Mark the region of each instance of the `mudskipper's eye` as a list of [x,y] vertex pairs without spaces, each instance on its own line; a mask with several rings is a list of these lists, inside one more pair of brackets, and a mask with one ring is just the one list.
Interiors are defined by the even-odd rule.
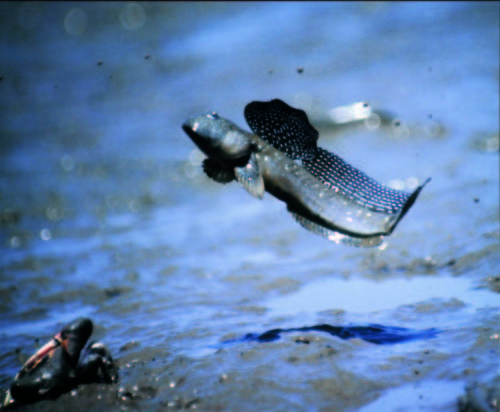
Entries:
[[215,120],[219,119],[219,115],[215,112],[209,112],[208,114],[207,112],[207,117],[211,119],[215,119]]

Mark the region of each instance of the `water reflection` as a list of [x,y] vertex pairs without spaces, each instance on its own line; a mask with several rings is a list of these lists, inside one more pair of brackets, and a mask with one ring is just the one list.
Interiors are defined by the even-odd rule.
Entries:
[[[372,109],[368,102],[360,102],[345,106],[337,107],[330,110],[329,115],[332,121],[339,124],[351,122],[368,119],[372,113]],[[369,123],[373,124],[373,120]]]
[[302,312],[313,313],[335,309],[341,309],[347,312],[362,313],[367,313],[397,308],[398,306],[414,304],[436,298],[445,300],[454,299],[472,309],[498,306],[498,296],[488,291],[472,289],[469,280],[458,277],[417,277],[406,279],[397,278],[379,282],[363,279],[351,279],[347,280],[335,279],[328,279],[308,284],[294,294],[278,297],[267,302],[267,306],[275,316],[296,314]]
[[[464,381],[443,381],[435,380],[433,381],[414,383],[401,386],[390,390],[375,401],[366,406],[361,408],[359,412],[378,412],[395,411],[416,412],[424,410],[456,410],[456,398],[463,393]],[[432,405],[432,408],[427,408],[423,405]]]

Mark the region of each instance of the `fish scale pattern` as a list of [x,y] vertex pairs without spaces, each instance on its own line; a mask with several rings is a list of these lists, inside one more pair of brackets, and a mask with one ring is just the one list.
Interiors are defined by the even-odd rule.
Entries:
[[293,159],[313,159],[316,154],[317,144],[319,134],[309,122],[305,112],[291,107],[279,99],[275,99],[268,102],[261,102],[255,101],[248,104],[245,108],[244,115],[249,126],[254,133],[273,146]]
[[361,171],[350,165],[338,156],[322,148],[318,148],[316,157],[311,160],[303,160],[303,167],[316,177],[326,185],[334,189],[338,189],[341,193],[365,207],[377,211],[391,214],[400,212],[410,196],[410,194],[383,186],[371,178]]

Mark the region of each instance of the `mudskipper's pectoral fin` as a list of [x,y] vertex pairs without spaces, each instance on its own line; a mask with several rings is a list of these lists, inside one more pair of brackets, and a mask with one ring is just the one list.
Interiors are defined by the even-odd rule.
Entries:
[[265,186],[264,188],[264,184],[255,155],[256,154],[252,153],[247,164],[243,167],[238,167],[234,168],[234,172],[237,180],[251,195],[260,199],[263,197]]
[[275,99],[268,102],[253,101],[246,106],[244,112],[247,123],[254,133],[273,146],[293,159],[312,159],[316,156],[317,142],[319,134],[314,127],[310,124],[306,114],[303,110],[293,108],[279,99]]
[[234,180],[235,178],[234,168],[229,168],[225,167],[213,159],[207,158],[202,162],[202,167],[206,175],[215,181],[219,183],[225,184],[230,182]]
[[359,237],[361,238],[354,237],[335,231],[325,228],[294,212],[290,212],[294,218],[301,226],[315,234],[319,235],[327,239],[336,243],[342,243],[349,246],[362,247],[366,248],[379,246],[383,241],[383,236],[380,235],[368,237]]

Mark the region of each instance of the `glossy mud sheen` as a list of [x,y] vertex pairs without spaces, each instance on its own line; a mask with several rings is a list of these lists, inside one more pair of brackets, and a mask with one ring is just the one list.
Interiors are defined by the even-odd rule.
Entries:
[[[6,389],[21,366],[16,349],[24,361],[35,352],[35,339],[45,343],[65,324],[82,315],[93,319],[93,337],[107,345],[120,367],[118,385],[86,385],[53,401],[46,401],[18,410],[165,410],[179,408],[203,410],[394,411],[456,411],[459,396],[495,393],[499,362],[499,294],[498,3],[247,3],[236,4],[210,3],[104,3],[96,6],[77,3],[1,3],[0,8],[0,114],[0,336],[0,387]],[[321,136],[321,145],[386,186],[410,192],[430,175],[433,179],[395,231],[380,248],[364,250],[333,244],[302,229],[272,196],[258,202],[236,184],[218,185],[203,175],[201,155],[179,127],[192,114],[214,111],[244,126],[243,110],[248,101],[279,98],[305,111]],[[345,340],[309,326],[353,327],[373,325],[414,331],[439,330],[434,337],[382,345],[356,338]],[[368,100],[379,118],[334,126],[332,109]],[[246,334],[259,334],[278,329],[287,331],[271,342],[241,340]],[[465,389],[476,382],[479,389]]]

